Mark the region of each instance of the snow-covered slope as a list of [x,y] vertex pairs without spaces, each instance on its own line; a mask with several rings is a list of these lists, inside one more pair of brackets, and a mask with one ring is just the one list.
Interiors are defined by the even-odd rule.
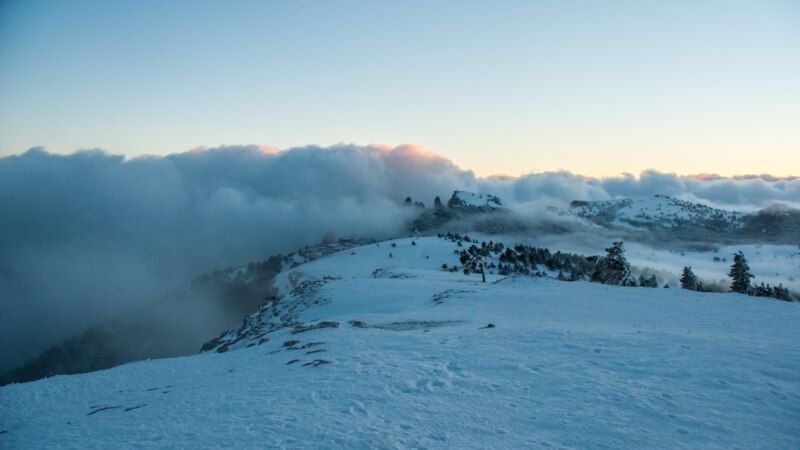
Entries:
[[485,208],[494,209],[503,207],[501,200],[496,196],[489,194],[485,195],[464,191],[455,191],[448,203],[448,208]]
[[672,289],[622,288],[582,282],[561,282],[544,278],[488,276],[484,284],[479,276],[441,270],[442,264],[457,264],[459,247],[448,239],[404,239],[358,247],[299,265],[278,275],[277,287],[285,297],[269,304],[209,348],[226,350],[187,357],[139,362],[85,375],[63,376],[0,388],[0,448],[98,447],[393,448],[798,448],[800,444],[800,351],[796,338],[800,323],[798,304],[732,294],[704,294]]
[[651,243],[666,242],[680,245],[679,242],[709,242],[717,244],[780,244],[797,245],[800,234],[800,211],[783,205],[774,205],[759,211],[746,213],[723,210],[662,195],[649,196],[601,201],[573,201],[568,211],[555,211],[565,217],[572,217],[585,220],[589,223],[617,231],[633,231],[637,239],[647,240]]
[[447,203],[447,207],[440,206],[425,210],[411,223],[408,229],[414,232],[419,232],[481,230],[485,232],[497,233],[527,228],[526,224],[512,214],[512,210],[504,207],[499,197],[489,194],[480,194],[463,191],[454,191]]
[[576,201],[572,203],[570,211],[575,215],[595,221],[600,221],[616,225],[657,225],[667,227],[672,227],[690,225],[710,227],[721,230],[728,230],[742,228],[742,219],[746,214],[733,211],[726,211],[662,195],[656,195],[652,197],[640,197],[615,200],[586,202]]
[[626,243],[627,249],[626,255],[631,264],[640,269],[653,269],[676,275],[671,279],[664,278],[661,282],[668,282],[675,286],[683,267],[690,266],[698,277],[708,286],[715,285],[727,288],[730,284],[729,272],[733,261],[733,255],[741,251],[745,256],[751,271],[756,276],[751,282],[758,284],[763,282],[773,285],[781,284],[796,292],[800,292],[800,247],[785,245],[744,245],[726,246],[710,252],[671,250],[659,250],[633,243]]

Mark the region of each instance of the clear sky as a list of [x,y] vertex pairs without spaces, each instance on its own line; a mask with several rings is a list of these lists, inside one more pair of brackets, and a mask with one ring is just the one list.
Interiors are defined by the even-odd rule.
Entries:
[[101,148],[126,155],[163,154],[224,144],[259,144],[282,148],[311,144],[419,144],[481,175],[522,173],[562,169],[588,175],[603,176],[652,168],[684,174],[698,173],[800,175],[800,2],[796,1],[551,1],[204,1],[165,1],[1,0],[0,5],[0,155],[18,154],[35,145],[63,154],[82,148]]

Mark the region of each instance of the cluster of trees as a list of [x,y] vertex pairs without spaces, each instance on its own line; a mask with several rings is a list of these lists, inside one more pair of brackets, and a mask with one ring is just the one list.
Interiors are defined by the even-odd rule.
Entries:
[[[740,251],[733,255],[733,263],[728,274],[731,279],[730,291],[758,297],[769,297],[787,301],[792,301],[792,297],[789,289],[780,284],[774,287],[762,282],[758,285],[751,284],[751,281],[754,277],[750,271],[750,268],[743,253]],[[701,292],[706,290],[691,269],[691,267],[684,267],[682,276],[680,280],[682,288]]]
[[[606,249],[606,256],[598,259],[590,280],[606,284],[629,286],[658,287],[658,282],[654,274],[648,278],[640,276],[637,282],[631,274],[630,267],[625,259],[622,242],[614,242],[612,246]],[[792,295],[789,290],[781,284],[777,286],[771,286],[762,282],[758,285],[751,284],[752,275],[744,254],[740,251],[734,255],[732,265],[728,275],[731,279],[730,291],[753,296],[774,298],[786,301],[792,301]],[[702,283],[687,265],[683,270],[680,280],[681,288],[701,292],[706,291]]]
[[[438,236],[452,241],[462,248],[469,243],[468,248],[459,252],[460,261],[466,274],[477,270],[472,267],[480,267],[504,275],[523,275],[544,277],[549,275],[541,267],[551,272],[557,272],[556,280],[567,281],[588,280],[605,284],[628,286],[657,287],[659,282],[654,275],[647,277],[641,276],[637,279],[632,275],[630,266],[624,256],[623,242],[614,242],[612,246],[606,249],[606,256],[598,257],[558,251],[552,252],[547,248],[518,244],[513,247],[505,247],[502,243],[488,242],[479,242],[466,235],[460,235],[456,233],[446,233]],[[443,269],[454,271],[458,270],[457,266],[449,267],[443,263]],[[497,256],[498,264],[494,263],[493,256]]]
[[[446,233],[438,236],[455,242],[459,247],[470,246],[458,252],[464,274],[487,271],[507,275],[549,276],[540,267],[544,266],[550,272],[558,272],[556,279],[563,281],[587,280],[604,284],[623,286],[658,287],[659,281],[655,275],[635,277],[624,255],[623,241],[614,242],[606,251],[605,256],[589,256],[557,251],[552,253],[549,249],[520,244],[506,248],[502,243],[484,242],[479,243],[468,236],[455,233]],[[752,275],[743,253],[734,254],[734,261],[729,273],[731,280],[730,291],[749,295],[774,298],[792,302],[792,295],[788,289],[781,284],[774,286],[762,283],[758,285],[751,284]],[[707,291],[703,284],[687,265],[683,270],[680,280],[680,288],[701,292]],[[443,269],[454,271],[460,270],[457,266],[449,267],[443,263]],[[495,265],[493,256],[497,256],[498,263]]]
[[[468,248],[459,252],[462,264],[475,260],[482,260],[485,268],[503,275],[517,275],[546,276],[547,274],[538,267],[542,266],[551,271],[558,271],[558,278],[563,280],[572,281],[589,278],[594,264],[583,255],[557,251],[553,253],[549,249],[519,244],[513,247],[506,247],[501,243],[472,240],[469,236],[455,233],[446,233],[438,236],[453,241],[460,247],[464,247],[469,244]],[[497,256],[498,264],[494,262],[493,256]]]
[[[449,232],[445,234],[439,233],[438,237],[454,242],[460,247],[463,247],[465,243],[468,244],[477,244],[480,242],[476,239],[472,239],[467,235],[462,235],[455,233]],[[500,249],[502,250],[503,246],[503,243],[498,243]],[[484,242],[481,247],[485,248],[487,244]],[[495,244],[490,241],[493,247]],[[487,253],[482,256],[488,256],[488,253]]]
[[[472,272],[468,265],[482,263],[484,268],[503,275],[549,276],[541,267],[551,272],[558,272],[556,278],[563,281],[589,280],[607,284],[614,284],[632,286],[658,286],[655,276],[648,278],[641,277],[639,283],[631,275],[630,267],[623,255],[622,242],[615,242],[611,248],[607,249],[607,256],[603,257],[590,256],[558,251],[552,252],[547,248],[518,244],[513,247],[505,247],[502,243],[488,242],[479,242],[466,235],[460,235],[456,233],[446,233],[438,236],[452,241],[461,247],[470,246],[459,252],[459,257],[466,273]],[[459,269],[444,264],[442,269],[454,271]],[[493,256],[497,257],[498,264],[495,264]]]
[[594,264],[583,255],[558,251],[552,252],[546,248],[518,244],[513,248],[507,248],[499,257],[498,272],[505,275],[512,274],[519,274],[541,276],[545,276],[546,272],[539,270],[540,265],[550,271],[558,271],[557,279],[569,281],[575,281],[589,278]]

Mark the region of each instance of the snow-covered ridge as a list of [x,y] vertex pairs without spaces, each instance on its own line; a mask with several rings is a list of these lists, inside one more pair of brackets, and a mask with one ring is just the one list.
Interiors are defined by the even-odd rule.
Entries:
[[557,214],[586,221],[593,225],[636,232],[642,238],[657,242],[670,242],[679,245],[683,242],[708,242],[728,244],[771,244],[796,245],[800,230],[800,210],[778,204],[755,212],[745,213],[719,209],[662,195],[643,197],[598,201],[573,201],[568,211],[551,210]]
[[526,226],[520,221],[515,219],[511,209],[505,208],[498,197],[490,194],[480,194],[463,191],[454,191],[446,206],[442,204],[438,196],[434,201],[434,208],[424,209],[421,213],[409,226],[409,231],[415,232],[422,231],[454,231],[452,223],[462,223],[456,226],[456,231],[468,231],[459,227],[470,222],[469,231],[477,230],[489,233],[500,233],[512,229],[516,229]]
[[600,221],[616,225],[630,225],[634,226],[651,225],[659,225],[665,227],[675,227],[688,225],[710,227],[722,230],[729,230],[741,228],[743,224],[743,220],[748,214],[732,211],[726,211],[662,195],[656,195],[652,197],[641,197],[602,201],[573,201],[570,207],[570,212],[576,216],[595,221]]
[[[364,279],[373,280],[402,280],[412,278],[452,279],[471,283],[476,281],[476,276],[467,277],[461,272],[442,271],[442,264],[455,267],[459,264],[459,251],[465,249],[454,241],[431,237],[421,238],[407,238],[381,242],[355,248],[310,261],[301,265],[294,265],[276,277],[274,283],[276,290],[284,294],[265,302],[258,311],[245,319],[240,327],[229,331],[203,346],[203,351],[225,352],[229,350],[262,344],[268,341],[271,334],[281,330],[305,330],[318,325],[318,320],[309,320],[309,309],[317,310],[324,305],[331,303],[331,296],[324,291],[331,281]],[[503,277],[499,275],[489,274],[489,279],[495,281]],[[371,308],[374,304],[358,302],[359,306]],[[393,296],[383,291],[377,291],[382,296]],[[338,323],[325,325],[339,327]]]
[[443,270],[443,264],[455,265],[467,243],[434,237],[400,239],[354,247],[285,269],[277,278],[289,291],[283,298],[265,303],[259,311],[217,343],[226,349],[187,357],[137,362],[109,370],[74,376],[62,376],[0,388],[0,448],[82,447],[107,448],[131,447],[354,448],[796,448],[800,442],[799,423],[800,349],[795,345],[800,313],[796,304],[732,294],[697,293],[678,289],[623,288],[582,282],[561,282],[545,277],[487,275],[485,284],[479,274]]
[[491,208],[489,209],[503,208],[502,202],[497,196],[489,194],[484,195],[465,191],[455,191],[448,203],[448,208]]
[[[488,283],[497,282],[509,276],[523,276],[554,279],[563,282],[594,279],[598,258],[523,245],[507,246],[500,242],[479,242],[467,236],[449,234],[436,237],[406,238],[374,243],[340,252],[300,265],[294,265],[274,278],[274,289],[278,295],[264,303],[257,312],[246,318],[240,327],[230,330],[203,346],[203,351],[227,352],[228,350],[264,344],[272,333],[287,329],[306,331],[319,326],[318,318],[308,323],[307,311],[330,303],[333,297],[325,293],[326,284],[362,278],[401,280],[427,278],[438,279],[444,277],[459,282],[471,282],[484,277],[476,275],[482,271]],[[674,276],[666,280],[652,275],[649,279],[636,269],[639,275],[638,282],[631,272],[624,283],[612,283],[632,286],[655,287],[667,285],[678,286]],[[326,322],[324,327],[339,327],[339,322]],[[772,280],[776,285],[786,280]]]

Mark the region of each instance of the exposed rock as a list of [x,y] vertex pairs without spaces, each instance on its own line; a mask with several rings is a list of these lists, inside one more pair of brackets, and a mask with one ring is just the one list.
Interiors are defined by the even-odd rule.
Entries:
[[318,366],[332,363],[333,362],[328,360],[322,359],[316,359],[314,360],[309,362],[302,365],[303,366]]

